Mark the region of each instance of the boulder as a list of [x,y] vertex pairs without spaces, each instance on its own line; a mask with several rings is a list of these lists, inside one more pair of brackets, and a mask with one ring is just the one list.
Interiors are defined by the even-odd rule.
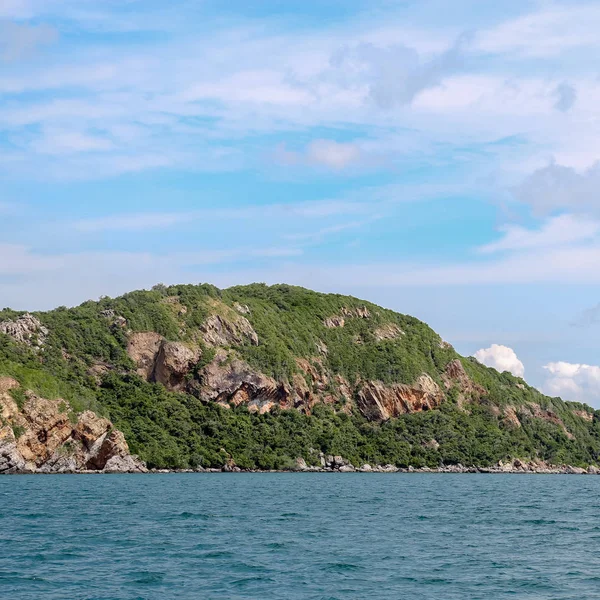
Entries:
[[305,471],[309,470],[309,468],[307,464],[304,459],[305,458],[300,457],[296,458],[295,463],[294,470],[301,471]]
[[107,461],[103,469],[103,472],[108,473],[146,473],[147,469],[144,464],[135,457],[128,455],[123,456],[113,456]]
[[349,464],[345,464],[345,465],[340,466],[338,470],[341,472],[345,473],[346,472],[355,472],[355,469],[353,465]]

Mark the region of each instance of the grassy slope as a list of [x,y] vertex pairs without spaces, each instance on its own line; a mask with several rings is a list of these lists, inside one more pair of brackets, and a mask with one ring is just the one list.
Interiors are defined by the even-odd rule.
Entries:
[[[129,329],[136,331],[155,331],[172,340],[190,340],[207,316],[219,306],[232,307],[236,302],[250,306],[249,318],[260,339],[259,347],[244,343],[235,349],[249,364],[279,379],[289,379],[296,369],[295,357],[315,357],[316,341],[324,341],[329,350],[323,367],[352,381],[358,378],[411,383],[424,371],[438,381],[447,363],[458,356],[453,349],[440,347],[440,337],[423,322],[348,296],[320,294],[297,287],[253,285],[220,290],[209,285],[158,286],[151,291],[134,292],[115,299],[105,298],[70,309],[62,308],[36,315],[51,331],[44,353],[37,355],[0,334],[0,375],[11,375],[44,396],[68,398],[78,411],[88,407],[109,416],[124,432],[132,448],[153,466],[175,467],[221,465],[230,457],[243,467],[282,468],[299,455],[315,463],[318,451],[343,455],[356,463],[369,462],[436,466],[441,462],[487,465],[509,457],[538,457],[557,463],[585,464],[597,463],[600,455],[600,427],[597,415],[591,423],[574,415],[571,410],[584,407],[548,398],[507,373],[500,374],[469,359],[461,359],[471,378],[490,392],[468,414],[458,409],[453,392],[439,411],[410,415],[379,425],[320,406],[309,417],[290,410],[255,416],[243,408],[230,410],[204,403],[190,395],[173,393],[138,379],[126,351],[126,333],[100,312],[110,310],[126,318]],[[495,413],[494,407],[522,405],[532,401],[557,414],[576,439],[568,439],[561,427],[538,419],[522,419],[523,428],[510,428]],[[345,328],[325,329],[322,320],[346,309],[368,307],[370,319],[347,318]],[[87,372],[90,366],[101,361],[114,367],[99,389]],[[374,330],[392,322],[406,334],[397,339],[376,342]],[[13,310],[0,311],[0,321],[18,315]],[[433,438],[441,445],[437,449],[426,446]]]

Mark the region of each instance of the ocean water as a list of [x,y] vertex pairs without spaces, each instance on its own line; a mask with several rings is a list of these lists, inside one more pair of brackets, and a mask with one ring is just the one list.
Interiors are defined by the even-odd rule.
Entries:
[[10,476],[0,478],[0,598],[15,600],[254,599],[459,600],[517,598],[554,600],[600,598],[600,476],[380,474],[289,474],[196,474],[52,476]]

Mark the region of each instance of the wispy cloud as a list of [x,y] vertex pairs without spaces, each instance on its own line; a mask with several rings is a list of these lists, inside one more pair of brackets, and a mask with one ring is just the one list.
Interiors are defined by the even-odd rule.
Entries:
[[479,253],[488,254],[503,251],[511,251],[544,248],[554,248],[595,238],[600,232],[600,221],[580,216],[566,214],[550,218],[538,229],[529,229],[516,225],[505,225],[500,228],[504,235],[500,240],[484,245],[478,248]]

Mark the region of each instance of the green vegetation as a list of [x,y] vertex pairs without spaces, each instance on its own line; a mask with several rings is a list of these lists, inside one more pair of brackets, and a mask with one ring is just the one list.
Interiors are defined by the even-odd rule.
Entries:
[[[250,308],[245,316],[258,335],[259,346],[244,342],[226,350],[248,362],[254,368],[282,382],[290,382],[299,371],[297,358],[304,358],[331,377],[340,375],[350,382],[371,380],[410,384],[426,372],[442,387],[446,364],[459,357],[432,329],[418,320],[348,296],[321,294],[293,286],[255,284],[222,290],[209,285],[154,286],[153,290],[136,292],[34,315],[51,331],[43,350],[31,349],[0,333],[0,375],[11,376],[43,397],[66,399],[71,407],[70,418],[87,408],[109,417],[125,435],[132,450],[153,467],[221,466],[232,459],[239,467],[268,469],[289,467],[300,455],[310,464],[317,464],[319,453],[341,455],[358,465],[365,463],[437,467],[441,464],[489,465],[515,456],[584,466],[600,460],[600,415],[590,408],[547,397],[508,373],[498,373],[470,359],[460,359],[471,381],[486,391],[465,407],[460,407],[458,390],[452,387],[439,410],[410,414],[382,423],[369,422],[355,409],[350,416],[341,410],[342,398],[333,405],[316,404],[309,416],[296,410],[275,410],[263,415],[252,413],[242,406],[228,409],[189,394],[172,392],[138,377],[126,350],[130,332],[155,331],[169,340],[194,343],[203,350],[201,360],[189,374],[189,379],[202,378],[202,369],[213,360],[216,351],[201,340],[199,330],[211,314],[233,315],[237,304]],[[344,315],[345,327],[325,328],[324,319]],[[514,407],[519,413],[520,427],[505,419],[505,407]],[[380,339],[379,329],[391,326],[398,334],[390,339]],[[26,400],[22,389],[10,390],[19,407]],[[20,313],[6,309],[0,312],[0,321],[17,317]],[[529,407],[534,406],[553,417],[541,418]],[[574,410],[588,412],[590,420],[574,414]],[[359,316],[366,308],[369,318]],[[60,410],[70,410],[65,402]]]

